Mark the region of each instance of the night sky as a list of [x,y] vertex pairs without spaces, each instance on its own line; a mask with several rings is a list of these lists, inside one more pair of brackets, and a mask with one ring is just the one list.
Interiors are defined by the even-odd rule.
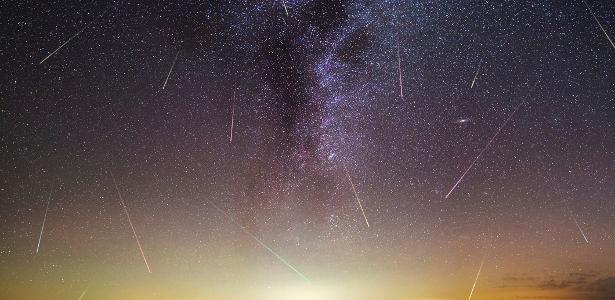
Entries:
[[323,0],[221,1],[1,1],[0,7],[0,298],[10,300],[64,299],[240,300],[615,299],[615,43],[615,6],[612,0],[327,1]]

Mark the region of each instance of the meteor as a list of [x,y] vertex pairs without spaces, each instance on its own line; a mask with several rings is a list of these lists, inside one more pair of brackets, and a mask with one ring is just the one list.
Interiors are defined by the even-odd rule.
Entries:
[[347,176],[349,182],[352,188],[354,195],[364,219],[367,226],[368,227],[370,227],[370,225],[367,218],[360,200],[358,196],[357,192],[350,175],[347,168],[346,169],[345,163],[342,162],[343,167]]
[[288,17],[289,15],[286,4],[285,0],[281,0],[281,2],[287,16]]
[[38,63],[40,64],[44,63],[46,60],[52,56],[71,41],[79,35],[107,12],[109,8],[107,8],[99,15],[87,24],[80,30],[72,36],[62,44],[55,50],[42,60]]
[[400,47],[399,42],[398,40],[397,47],[397,56],[398,66],[399,82],[400,92],[400,96],[403,100],[404,97],[403,92],[403,84],[402,73],[401,64]]
[[162,87],[162,90],[164,90],[168,81],[169,78],[173,70],[175,64],[178,57],[179,51],[177,52],[172,64],[165,81]]
[[85,295],[87,292],[89,288],[88,286],[82,293],[78,299],[78,300],[82,300]]
[[43,221],[40,232],[36,250],[36,254],[37,252],[38,254],[40,246],[44,229],[48,212],[49,207],[53,189],[54,187],[54,182],[52,181],[51,189],[50,190],[47,203]]
[[572,212],[570,212],[571,215],[579,231],[587,244],[589,244],[588,238],[587,237],[582,229],[579,224],[576,218]]
[[230,133],[230,137],[229,141],[232,142],[233,138],[234,119],[235,109],[236,94],[235,90],[233,94],[232,109],[231,120]]
[[207,200],[213,207],[226,217],[233,223],[239,227],[243,232],[249,236],[261,246],[264,248],[277,259],[290,269],[300,277],[309,283],[311,281],[303,274],[282,257],[274,251],[274,250],[259,239],[244,227],[225,211],[218,207],[213,201]]
[[477,70],[473,79],[471,83],[471,87],[472,89],[475,84],[475,82],[479,74],[481,66],[482,66],[482,59],[481,59],[478,66]]
[[600,22],[594,12],[589,5],[586,0],[582,0],[586,7],[589,11],[598,25],[601,30],[604,34],[614,49],[615,49],[615,44],[608,34],[606,30],[605,30]]
[[485,261],[486,257],[487,256],[485,256],[482,261],[476,276],[475,280],[468,298],[468,300],[471,300],[473,294],[479,277]]
[[471,163],[466,169],[445,197],[445,199],[449,197],[465,176],[468,172],[483,154],[490,145],[499,134],[501,131],[507,124],[519,109],[521,106],[526,101],[522,101],[514,110],[505,121],[499,128],[497,131],[488,142],[478,155]]
[[147,269],[149,273],[152,273],[146,258],[140,242],[134,226],[132,222],[128,211],[122,196],[121,195],[116,181],[111,169],[109,169],[118,197],[126,215],[130,225],[132,229],[133,235],[137,244]]

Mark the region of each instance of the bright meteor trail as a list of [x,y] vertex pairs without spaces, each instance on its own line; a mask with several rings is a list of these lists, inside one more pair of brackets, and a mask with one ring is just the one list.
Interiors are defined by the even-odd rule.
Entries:
[[478,66],[477,70],[473,79],[471,83],[471,87],[472,89],[475,84],[475,82],[479,74],[481,66],[482,66],[482,59],[481,59]]
[[364,219],[367,226],[368,227],[370,227],[369,223],[363,208],[360,200],[358,196],[357,192],[350,175],[344,163],[342,162],[343,167],[345,171],[347,177],[352,188],[354,195]]
[[38,63],[40,64],[44,63],[46,60],[52,56],[71,41],[73,39],[83,32],[83,31],[89,27],[96,21],[105,14],[108,10],[108,8],[99,15],[80,30],[72,36],[55,50],[42,60]]
[[499,134],[501,131],[507,124],[525,101],[522,101],[514,110],[505,121],[499,128],[497,131],[488,142],[478,155],[467,168],[451,189],[447,194],[444,199],[448,198],[455,189],[459,184],[468,172],[483,154],[485,151]]
[[170,69],[164,83],[162,87],[162,90],[164,90],[166,86],[172,72],[177,59],[179,54],[179,51],[177,52]]
[[263,242],[250,232],[225,211],[218,207],[214,202],[207,200],[212,206],[236,225],[246,234],[248,235],[260,245],[264,248],[269,252],[281,262],[293,271],[300,277],[309,283],[311,281],[293,266],[278,254],[271,248]]
[[119,190],[117,183],[113,174],[111,170],[109,168],[109,171],[113,180],[114,185],[116,190],[121,204],[124,210],[130,225],[132,229],[133,234],[139,249],[146,266],[149,273],[152,273],[139,240],[139,239],[134,226],[131,220],[129,213],[122,197]]
[[53,181],[52,184],[52,185],[50,190],[45,212],[43,221],[40,232],[36,250],[36,253],[40,252],[39,251],[40,246],[44,229],[48,212],[49,207],[52,194],[54,185]]
[[598,25],[601,30],[604,34],[614,49],[615,49],[615,44],[610,37],[606,31],[589,5],[586,0],[582,0],[586,7],[589,11]]
[[473,294],[478,281],[478,279],[479,277],[484,264],[486,256],[485,256],[482,261],[478,271],[474,282],[470,293],[468,299],[469,300],[471,300]]

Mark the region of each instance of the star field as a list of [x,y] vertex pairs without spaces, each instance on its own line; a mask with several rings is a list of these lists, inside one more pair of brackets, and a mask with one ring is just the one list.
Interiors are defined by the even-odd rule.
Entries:
[[319,0],[147,2],[127,1],[12,1],[0,3],[0,268],[0,299],[226,299],[230,300],[495,299],[615,299],[615,45],[615,5],[603,0],[539,1],[329,1]]

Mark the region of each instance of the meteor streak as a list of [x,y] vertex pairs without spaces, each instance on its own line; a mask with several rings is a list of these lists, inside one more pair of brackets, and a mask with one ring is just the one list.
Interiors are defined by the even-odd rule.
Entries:
[[399,82],[400,92],[400,96],[403,100],[404,97],[403,92],[403,84],[402,73],[401,64],[400,47],[399,42],[398,40],[397,47],[397,58],[398,64]]
[[213,202],[209,200],[207,200],[212,206],[236,225],[246,234],[249,236],[276,258],[286,266],[296,273],[300,277],[306,281],[310,283],[310,280],[282,257],[278,254],[271,248],[259,239],[238,222],[231,216],[227,212],[223,210],[219,207]]
[[179,51],[178,51],[174,59],[171,67],[169,71],[165,81],[162,87],[163,91],[165,89],[166,85],[171,74],[175,64],[178,57]]
[[289,15],[286,4],[285,0],[281,0],[281,2],[287,16],[288,17]]
[[45,212],[43,221],[40,232],[36,250],[36,253],[40,252],[39,251],[40,246],[44,229],[45,225],[51,198],[53,189],[54,187],[54,183],[52,180],[52,185],[50,190]]
[[576,218],[572,212],[570,212],[571,215],[576,225],[582,236],[587,244],[589,244],[588,238],[587,237],[582,229],[579,224]]
[[109,8],[107,8],[99,15],[91,21],[85,26],[62,44],[55,50],[42,60],[38,63],[40,64],[44,63],[46,60],[52,56],[71,41],[72,40],[79,35],[86,29],[90,26],[107,12]]
[[601,24],[598,19],[594,12],[589,5],[586,0],[582,0],[586,7],[589,11],[598,25],[601,30],[604,34],[614,49],[615,49],[615,44]]
[[140,242],[134,226],[131,220],[129,213],[125,204],[123,198],[120,193],[117,183],[111,169],[109,169],[109,171],[113,180],[114,185],[119,199],[122,206],[132,229],[133,234],[141,254],[146,266],[149,273],[152,273],[146,258]]
[[478,155],[467,168],[445,197],[445,199],[448,198],[455,189],[459,184],[468,172],[483,154],[485,151],[499,134],[501,131],[507,124],[525,101],[522,101],[514,110],[505,121],[499,128],[497,131],[488,142]]
[[82,293],[78,299],[78,300],[82,300],[85,295],[87,292],[89,288],[88,286]]
[[486,256],[485,256],[482,261],[476,276],[475,280],[468,298],[468,300],[471,300],[473,294],[478,281],[478,279],[480,275],[482,269],[486,258]]
[[236,92],[234,91],[233,95],[232,108],[231,120],[230,133],[230,137],[229,141],[232,142],[233,136],[234,121],[235,107],[236,96]]
[[342,162],[342,164],[350,184],[356,200],[366,223],[367,227],[370,227],[369,223],[367,218],[360,200],[358,196],[357,192],[350,175],[347,168],[346,169],[345,163]]
[[482,66],[482,59],[481,59],[478,66],[477,70],[473,79],[471,83],[471,87],[472,89],[475,84],[475,82],[479,74],[481,66]]
[[[485,147],[481,150],[479,154],[472,162],[464,172],[455,184],[447,194],[444,199],[448,198],[469,171],[480,157],[482,156],[485,151],[499,134],[501,131],[507,124],[510,120],[516,113],[519,109],[525,102],[525,98],[514,110],[500,127],[490,140],[488,142]],[[534,86],[534,88],[535,88],[539,81],[537,80]]]

